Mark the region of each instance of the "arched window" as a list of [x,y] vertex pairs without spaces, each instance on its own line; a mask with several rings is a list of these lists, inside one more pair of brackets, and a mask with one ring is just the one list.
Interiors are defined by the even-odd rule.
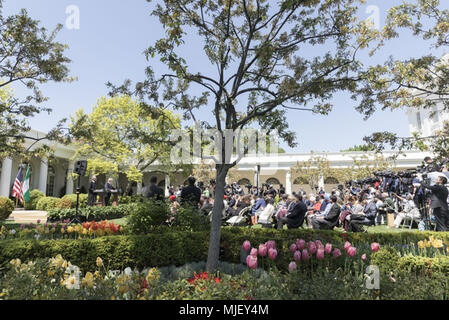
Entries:
[[339,184],[339,182],[336,178],[332,177],[327,177],[324,182],[326,184]]
[[242,178],[244,179],[240,179],[237,184],[240,186],[243,186],[251,184],[250,180],[246,178]]
[[267,184],[274,185],[280,185],[280,183],[278,179],[274,178],[269,178],[266,182]]
[[301,177],[299,177],[295,179],[293,183],[293,184],[297,185],[301,185],[308,184],[308,182],[305,178]]
[[53,166],[49,166],[48,169],[47,179],[46,194],[48,196],[54,196],[55,178],[55,170]]

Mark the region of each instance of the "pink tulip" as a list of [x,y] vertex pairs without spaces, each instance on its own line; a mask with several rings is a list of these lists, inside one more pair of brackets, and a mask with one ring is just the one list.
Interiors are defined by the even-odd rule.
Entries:
[[295,262],[291,262],[289,265],[289,271],[292,272],[297,269],[297,266]]
[[248,240],[244,242],[242,247],[245,252],[247,252],[251,249],[251,245],[249,241]]
[[278,254],[277,250],[273,248],[270,248],[268,251],[268,255],[269,259],[274,260],[275,260]]
[[318,257],[316,258],[320,260],[324,259],[325,250],[323,248],[319,248],[317,251],[316,257]]
[[266,256],[267,254],[267,250],[268,252],[267,246],[263,244],[260,244],[259,247],[258,254],[262,257]]
[[350,242],[346,241],[344,245],[344,248],[347,252],[348,250],[352,245]]
[[315,242],[309,242],[308,245],[308,251],[309,251],[311,255],[315,254],[317,250],[317,246],[316,246]]
[[324,247],[321,241],[320,240],[316,240],[315,243],[318,249],[319,248],[324,248]]
[[306,241],[302,239],[297,239],[296,244],[298,250],[300,250],[304,249],[305,245],[306,245]]
[[354,257],[355,256],[357,251],[356,248],[351,246],[347,251],[347,253],[350,257]]
[[257,257],[255,257],[251,255],[249,255],[246,260],[247,266],[251,269],[257,269]]
[[334,249],[332,254],[334,258],[337,258],[341,256],[342,255],[340,250],[337,248]]
[[252,248],[250,254],[251,256],[256,257],[257,257],[258,254],[258,250],[256,248]]
[[361,257],[362,260],[365,261],[367,257],[366,254],[363,254]]
[[275,241],[271,240],[266,243],[267,250],[272,249],[276,249],[276,245]]
[[310,257],[309,253],[307,249],[304,249],[302,252],[302,260],[306,261],[310,259]]
[[293,253],[297,250],[297,248],[296,244],[292,244],[290,247],[290,252]]
[[294,260],[296,261],[300,261],[301,259],[301,250],[300,252],[299,250],[295,252],[294,255]]
[[371,250],[374,252],[378,252],[380,247],[379,243],[372,243],[371,246]]
[[325,253],[327,254],[331,254],[332,250],[332,244],[328,243],[327,243],[325,247]]

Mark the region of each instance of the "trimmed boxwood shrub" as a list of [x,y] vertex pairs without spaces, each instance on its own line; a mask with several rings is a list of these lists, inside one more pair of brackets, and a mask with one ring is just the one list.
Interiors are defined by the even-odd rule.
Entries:
[[[56,207],[59,208],[76,208],[76,204],[77,196],[76,194],[71,194],[69,195],[65,195],[65,196],[61,198],[61,203]],[[80,194],[79,197],[79,207],[82,208],[86,208],[87,206],[88,199],[88,195],[86,194]]]
[[[108,268],[113,269],[118,269],[126,267],[158,267],[172,265],[180,266],[187,263],[206,260],[209,244],[209,232],[196,232],[178,231],[168,228],[160,228],[147,235],[111,236],[92,239],[35,241],[36,240],[8,240],[0,241],[0,268],[7,265],[11,259],[19,258],[23,261],[39,258],[47,258],[60,254],[73,263],[83,268],[93,270],[97,255],[104,259]],[[222,228],[221,242],[222,252],[220,260],[233,263],[241,263],[241,247],[244,240],[249,240],[253,248],[268,240],[275,240],[279,254],[275,264],[280,269],[285,270],[291,260],[289,249],[290,244],[298,238],[309,240],[320,239],[323,243],[330,242],[335,245],[342,246],[344,241],[339,232],[315,230],[285,230],[281,231],[266,229],[229,228]],[[431,235],[440,238],[449,238],[447,233],[424,232],[426,233],[410,233],[405,238],[396,232],[392,238],[390,234],[375,234],[375,240],[368,234],[348,234],[347,240],[351,241],[358,249],[365,246],[367,251],[373,240],[381,244],[380,251],[372,255],[371,264],[379,265],[384,272],[400,270],[406,271],[427,272],[429,268],[436,271],[441,271],[449,275],[449,257],[442,256],[433,258],[410,256],[401,257],[396,249],[382,247],[383,245],[392,243],[393,238],[396,236],[395,244],[400,245],[414,243]],[[407,241],[401,243],[403,238]]]
[[13,201],[8,198],[4,197],[0,197],[0,221],[3,220],[5,220],[10,216],[14,209],[14,205]]
[[41,198],[45,197],[45,194],[39,190],[35,189],[30,191],[30,201],[26,202],[24,207],[25,207],[26,210],[36,210],[37,203]]
[[[111,206],[103,207],[89,206],[91,207],[81,208],[79,211],[79,216],[82,221],[95,221],[108,220],[120,218],[124,217],[137,210],[138,206],[137,204],[127,204],[123,205],[120,205],[116,207]],[[75,217],[76,211],[75,207],[70,209],[53,209],[48,212],[48,221],[52,222],[57,221],[68,219],[72,220]]]
[[59,198],[51,197],[42,197],[37,201],[36,210],[44,211],[48,211],[52,209],[56,208],[60,200]]

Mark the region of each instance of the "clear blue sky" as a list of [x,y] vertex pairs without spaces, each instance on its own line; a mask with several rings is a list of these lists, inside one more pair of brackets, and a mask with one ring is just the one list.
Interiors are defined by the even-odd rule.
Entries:
[[[154,5],[142,0],[123,1],[117,0],[4,0],[4,14],[15,13],[25,7],[33,18],[41,20],[42,24],[48,28],[53,28],[57,23],[66,24],[66,6],[75,5],[80,8],[80,30],[70,30],[65,28],[59,33],[57,40],[70,46],[67,54],[73,61],[70,66],[71,75],[78,77],[78,81],[67,84],[63,83],[49,84],[42,87],[44,94],[50,98],[48,105],[55,111],[50,115],[40,115],[30,120],[30,124],[34,129],[47,131],[62,118],[66,118],[80,108],[90,111],[99,97],[108,93],[105,83],[109,81],[118,84],[127,78],[137,81],[144,79],[144,68],[148,65],[142,52],[162,35],[163,31],[157,19],[149,15]],[[379,112],[368,121],[364,121],[362,116],[353,109],[354,104],[346,94],[339,94],[333,101],[335,108],[328,117],[295,111],[289,111],[290,126],[297,134],[299,146],[293,150],[281,144],[288,152],[337,151],[362,143],[362,138],[375,131],[392,131],[404,136],[409,135],[407,118],[404,110]],[[380,62],[390,55],[401,59],[430,53],[429,44],[412,37],[409,33],[405,33],[397,40],[390,42],[371,62]],[[388,7],[401,1],[367,0],[366,4],[360,8],[360,16],[370,16],[365,11],[368,6],[375,5],[380,8],[380,21],[382,26]],[[200,68],[204,61],[198,53],[198,43],[188,43],[183,50],[191,59],[192,64]],[[17,88],[16,95],[22,95],[27,92]],[[433,54],[442,55],[444,51],[434,51]],[[156,72],[159,64],[154,64]]]

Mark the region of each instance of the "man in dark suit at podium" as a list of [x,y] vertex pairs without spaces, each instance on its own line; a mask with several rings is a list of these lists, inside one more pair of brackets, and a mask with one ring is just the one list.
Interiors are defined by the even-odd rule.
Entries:
[[110,199],[112,194],[112,192],[117,192],[117,189],[113,187],[112,182],[113,184],[113,179],[111,178],[110,177],[105,185],[105,195],[104,200],[105,202],[105,206],[108,206],[109,204]]
[[91,181],[89,185],[88,196],[88,205],[90,206],[94,206],[96,202],[97,196],[95,192],[96,188],[96,184],[97,180],[96,176],[93,176]]

